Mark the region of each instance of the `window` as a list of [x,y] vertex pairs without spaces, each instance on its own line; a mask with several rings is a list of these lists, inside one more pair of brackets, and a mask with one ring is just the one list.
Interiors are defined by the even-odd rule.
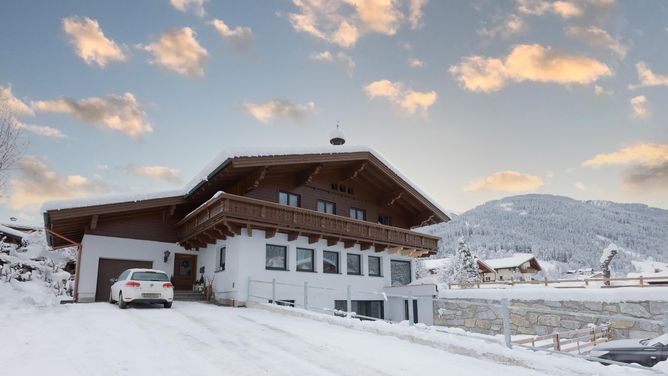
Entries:
[[287,247],[284,246],[272,245],[267,244],[266,247],[266,270],[287,270]]
[[314,272],[315,270],[314,250],[312,249],[297,248],[296,251],[297,260],[296,263],[296,270],[301,271]]
[[300,196],[297,194],[292,193],[288,192],[280,191],[279,194],[279,203],[283,205],[291,206],[296,207],[300,207]]
[[[412,299],[413,311],[413,322],[417,324],[418,322],[418,308],[417,299],[413,300]],[[404,304],[405,318],[407,320],[409,320],[408,301],[409,300],[404,300]]]
[[226,251],[226,247],[222,247],[219,249],[218,262],[218,266],[217,271],[221,271],[225,270]]
[[354,275],[360,275],[362,274],[361,269],[361,255],[357,254],[349,254],[351,253],[347,254],[347,274]]
[[[365,301],[351,300],[351,311],[356,313],[356,314],[373,318],[384,319],[384,301]],[[335,300],[335,309],[341,311],[347,311],[347,300]],[[364,317],[360,319],[365,320]]]
[[381,224],[390,226],[392,225],[392,221],[390,216],[381,214],[379,214],[378,219],[378,223]]
[[327,251],[323,251],[323,273],[339,273],[339,256],[338,252]]
[[350,208],[349,213],[351,218],[359,220],[366,220],[366,211],[362,209],[354,208]]
[[130,270],[127,270],[123,272],[118,278],[118,280],[125,280],[128,276],[130,272]]
[[371,276],[381,276],[381,258],[377,256],[368,256],[368,275]]
[[147,272],[134,272],[132,275],[131,280],[138,281],[157,281],[161,282],[165,281],[169,281],[169,277],[165,273],[161,272],[151,272],[145,271]]
[[323,200],[317,200],[317,211],[320,212],[330,214],[336,214],[336,207],[335,203]]
[[411,265],[410,261],[391,260],[391,286],[402,286],[410,284],[412,280],[411,275]]
[[[294,307],[295,305],[295,300],[276,300],[276,305],[281,306],[285,306]],[[274,301],[270,299],[270,300],[267,301],[271,304],[275,302]]]

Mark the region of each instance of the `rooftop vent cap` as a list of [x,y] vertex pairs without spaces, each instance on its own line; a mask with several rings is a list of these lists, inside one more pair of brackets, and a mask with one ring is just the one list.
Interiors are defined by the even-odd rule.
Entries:
[[337,146],[342,145],[346,142],[344,133],[342,132],[338,123],[337,124],[336,128],[331,131],[329,137],[330,135],[330,143],[333,145]]

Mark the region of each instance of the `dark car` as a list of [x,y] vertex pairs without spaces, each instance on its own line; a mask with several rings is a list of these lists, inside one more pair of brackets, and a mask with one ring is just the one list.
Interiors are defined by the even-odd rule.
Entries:
[[651,367],[657,363],[668,359],[668,334],[665,334],[652,339],[632,339],[611,341],[597,345],[590,351],[590,356],[626,363],[636,363],[644,366]]

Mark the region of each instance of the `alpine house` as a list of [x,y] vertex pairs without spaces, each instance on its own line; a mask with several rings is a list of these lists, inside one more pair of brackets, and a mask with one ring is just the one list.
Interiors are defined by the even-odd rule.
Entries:
[[[309,298],[309,305],[335,309],[346,303],[347,286],[351,286],[354,310],[371,316],[394,320],[406,319],[407,301],[391,302],[381,296],[362,292],[382,292],[394,286],[408,285],[413,281],[416,258],[435,255],[439,238],[411,230],[411,228],[450,220],[444,211],[375,151],[365,147],[329,146],[318,148],[282,150],[261,149],[223,152],[182,190],[130,197],[111,197],[84,201],[54,202],[44,205],[44,221],[52,247],[79,246],[74,299],[79,302],[103,301],[108,300],[111,280],[127,268],[146,267],[163,270],[171,275],[176,290],[192,290],[194,282],[203,276],[213,280],[213,290],[217,303],[242,306],[250,295],[248,280],[270,281],[275,280],[284,284],[276,293],[276,299],[303,305],[303,289],[288,287],[305,284],[327,288]],[[271,296],[271,284],[252,284],[252,296]]]

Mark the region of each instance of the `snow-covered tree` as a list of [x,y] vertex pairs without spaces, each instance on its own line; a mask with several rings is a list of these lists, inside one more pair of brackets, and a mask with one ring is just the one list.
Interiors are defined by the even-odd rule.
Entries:
[[22,154],[22,148],[19,141],[22,132],[18,122],[10,111],[7,105],[0,100],[0,188],[3,188],[7,179],[6,173],[10,170]]
[[473,282],[480,280],[480,271],[477,263],[472,255],[468,246],[461,236],[458,241],[459,243],[455,262],[453,264],[453,272],[452,279],[460,283]]
[[[611,275],[610,267],[609,267],[612,260],[618,252],[618,248],[613,242],[604,249],[600,258],[600,266],[603,273],[603,278],[609,279]],[[610,285],[610,281],[605,281],[604,284],[606,285]]]

